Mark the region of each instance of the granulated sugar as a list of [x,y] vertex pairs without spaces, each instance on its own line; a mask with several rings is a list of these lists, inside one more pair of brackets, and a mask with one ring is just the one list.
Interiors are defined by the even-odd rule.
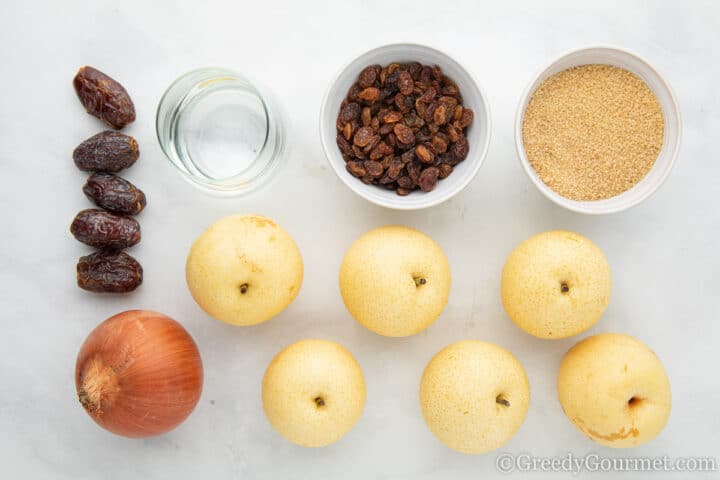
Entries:
[[524,113],[522,132],[525,151],[529,161],[544,183],[564,197],[575,200],[598,200],[613,197],[633,187],[650,171],[662,147],[664,133],[664,117],[657,99],[645,82],[631,72],[614,66],[593,64],[570,68],[548,78],[534,93]]

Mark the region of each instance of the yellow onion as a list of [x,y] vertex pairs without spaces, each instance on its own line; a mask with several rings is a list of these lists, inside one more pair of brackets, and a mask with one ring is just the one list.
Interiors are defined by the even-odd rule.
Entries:
[[84,342],[78,355],[75,373],[75,382],[80,403],[98,425],[116,434],[128,437],[139,438],[162,434],[174,428],[187,418],[197,404],[202,391],[203,371],[200,355],[194,340],[181,325],[166,315],[146,310],[130,310],[110,317],[93,330]]

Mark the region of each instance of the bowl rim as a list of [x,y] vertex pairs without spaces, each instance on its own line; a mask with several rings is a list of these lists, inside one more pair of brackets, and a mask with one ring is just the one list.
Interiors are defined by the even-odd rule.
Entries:
[[[472,72],[453,56],[441,50],[424,44],[409,42],[401,42],[380,45],[355,55],[340,68],[336,72],[326,89],[322,99],[319,115],[319,125],[321,145],[327,161],[337,176],[349,189],[362,198],[378,206],[396,210],[419,210],[435,206],[448,200],[465,189],[476,176],[488,153],[492,135],[492,129],[490,105],[484,89]],[[331,159],[331,148],[336,147],[334,140],[331,144],[324,131],[323,122],[328,106],[330,94],[342,74],[355,62],[361,57],[385,49],[401,49],[403,48],[417,48],[423,50],[428,50],[447,58],[456,64],[469,78],[477,89],[481,101],[484,106],[485,115],[482,120],[487,132],[486,139],[477,154],[477,158],[466,179],[459,183],[453,188],[431,200],[418,204],[408,204],[404,202],[404,197],[398,196],[393,203],[368,196],[358,188],[358,180],[348,175],[345,169],[339,169]]]
[[[527,176],[543,195],[557,205],[574,212],[591,215],[601,215],[621,212],[629,209],[641,203],[655,193],[665,181],[673,169],[680,148],[682,137],[682,118],[676,95],[666,78],[644,57],[631,50],[611,44],[591,44],[591,45],[570,49],[557,56],[539,68],[523,90],[516,108],[514,133],[517,156],[522,167]],[[608,50],[634,58],[645,65],[657,78],[670,97],[672,109],[676,116],[677,141],[669,156],[669,163],[656,184],[637,197],[635,200],[601,210],[590,209],[587,205],[596,201],[579,201],[566,198],[554,191],[540,179],[531,165],[526,155],[522,139],[522,121],[525,109],[524,107],[533,91],[532,87],[545,72],[567,57],[588,50]],[[635,71],[630,70],[633,74],[638,75]]]

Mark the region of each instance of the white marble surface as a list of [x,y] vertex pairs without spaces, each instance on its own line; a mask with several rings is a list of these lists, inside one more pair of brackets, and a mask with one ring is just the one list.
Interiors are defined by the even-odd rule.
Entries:
[[[720,261],[716,244],[720,229],[720,94],[720,5],[714,1],[494,2],[359,1],[355,2],[156,2],[134,1],[1,2],[0,9],[0,136],[2,236],[0,254],[0,380],[0,469],[2,478],[212,478],[481,479],[496,474],[495,461],[500,453],[558,456],[594,452],[608,456],[717,456],[720,442],[719,322]],[[468,189],[444,205],[420,212],[394,212],[367,204],[342,185],[329,168],[319,146],[317,119],[321,96],[339,66],[370,47],[397,41],[417,41],[451,52],[482,81],[492,106],[494,133],[487,161]],[[539,194],[521,171],[512,142],[514,108],[524,86],[538,69],[566,50],[594,43],[618,44],[644,54],[674,86],[683,113],[684,139],[676,167],[665,185],[645,203],[625,213],[589,218],[560,209]],[[635,335],[652,347],[664,362],[673,387],[673,412],[665,430],[654,442],[633,451],[613,451],[591,443],[566,420],[556,399],[555,376],[562,354],[579,339],[541,341],[522,333],[505,317],[499,297],[499,275],[505,257],[516,243],[541,230],[567,228],[589,236],[607,252],[614,276],[613,298],[605,316],[588,333],[619,331]],[[163,157],[154,136],[154,110],[165,87],[184,70],[215,64],[246,72],[274,91],[286,113],[289,149],[286,167],[269,187],[247,198],[219,199],[206,196],[183,181]],[[194,414],[178,429],[162,437],[138,441],[113,436],[93,424],[74,399],[73,371],[78,348],[89,331],[107,316],[129,308],[157,309],[178,319],[195,337],[203,354],[206,375],[203,396]],[[139,119],[126,131],[139,139],[142,157],[126,176],[147,191],[150,207],[141,215],[143,242],[131,251],[146,268],[145,284],[131,296],[101,297],[75,287],[75,260],[90,250],[73,239],[67,229],[76,212],[89,204],[80,191],[85,176],[73,166],[70,155],[75,145],[103,127],[83,111],[70,84],[76,69],[85,63],[99,67],[121,80],[134,98]],[[258,212],[272,217],[293,234],[305,258],[306,274],[301,293],[292,306],[272,321],[253,328],[234,328],[209,319],[192,301],[184,282],[184,258],[193,238],[215,219],[234,212]],[[518,435],[500,451],[475,458],[447,450],[425,428],[417,401],[418,382],[425,363],[443,346],[462,337],[494,341],[512,351],[527,368],[533,394],[528,417]],[[406,339],[384,339],[362,328],[345,312],[336,283],[342,255],[352,240],[370,228],[390,222],[419,228],[438,240],[448,254],[454,276],[450,302],[439,321],[422,334]],[[260,381],[268,361],[284,345],[307,336],[341,341],[354,353],[365,371],[368,391],[366,410],[356,427],[340,442],[326,449],[301,449],[281,439],[266,422],[260,403]]]

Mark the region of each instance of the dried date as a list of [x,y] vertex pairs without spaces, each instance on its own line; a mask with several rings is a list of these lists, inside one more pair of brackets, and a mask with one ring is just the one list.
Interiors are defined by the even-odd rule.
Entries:
[[79,70],[73,80],[73,84],[79,99],[88,113],[100,119],[106,124],[115,129],[120,129],[135,120],[135,110],[133,102],[124,87],[118,82],[102,72],[90,66],[83,66]]
[[373,184],[396,191],[398,195],[406,195],[416,189],[431,191],[438,182],[451,174],[455,166],[467,157],[469,149],[466,133],[474,118],[473,111],[463,105],[461,93],[456,83],[444,74],[438,66],[424,66],[416,62],[404,63],[393,63],[386,66],[370,65],[362,70],[341,104],[337,119],[337,143],[345,161],[347,171],[366,184]]
[[132,246],[138,243],[141,239],[140,225],[134,218],[118,215],[98,209],[86,209],[77,214],[70,227],[70,231],[77,240],[90,246],[109,249],[118,250]]
[[135,215],[141,212],[146,205],[146,198],[143,192],[136,187],[130,182],[116,175],[105,173],[93,173],[88,179],[83,187],[83,191],[88,198],[98,206],[113,213],[128,215]]
[[143,282],[143,270],[139,262],[127,253],[107,250],[102,250],[80,258],[77,265],[77,283],[80,288],[93,292],[106,293],[125,293],[133,291]]
[[76,147],[73,153],[73,161],[79,169],[85,171],[98,171],[114,173],[133,165],[140,155],[137,141],[132,137],[118,132],[108,131],[103,131],[89,138]]

